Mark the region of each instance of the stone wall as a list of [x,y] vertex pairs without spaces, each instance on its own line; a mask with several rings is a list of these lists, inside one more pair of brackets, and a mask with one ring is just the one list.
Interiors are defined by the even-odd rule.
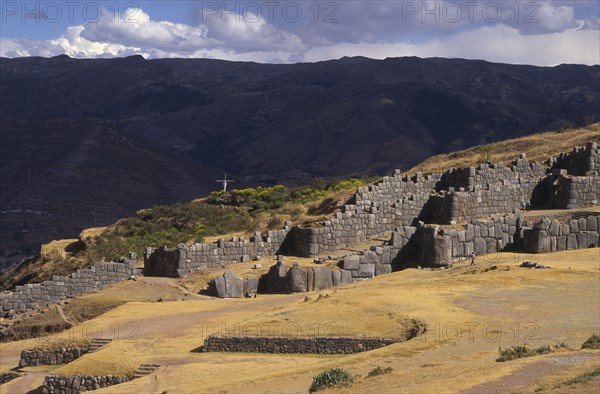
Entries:
[[582,249],[592,247],[598,247],[600,235],[600,213],[589,213],[578,218],[574,217],[568,218],[545,218],[529,227],[524,227],[522,231],[523,241],[523,251],[530,253],[544,253],[568,250]]
[[597,205],[600,198],[600,175],[582,176],[570,176],[558,175],[558,183],[554,207],[558,209],[569,209],[589,207]]
[[278,262],[268,270],[270,271],[261,277],[259,283],[259,288],[260,292],[277,294],[284,293],[315,291],[327,289],[340,285],[351,283],[354,281],[350,271],[342,269],[340,270],[324,266],[301,267],[295,264],[291,267],[287,267],[282,262]]
[[90,391],[130,381],[130,378],[112,375],[101,376],[79,375],[68,376],[56,375],[47,375],[43,384],[42,393],[78,394],[82,391]]
[[64,364],[71,362],[88,352],[89,347],[70,347],[68,348],[42,349],[22,350],[20,357],[19,368],[22,368],[26,366],[51,365]]
[[53,276],[52,280],[37,284],[27,284],[23,286],[16,286],[14,292],[0,292],[0,311],[5,313],[12,310],[19,312],[39,306],[45,306],[63,299],[94,290],[115,283],[129,279],[138,273],[135,267],[137,261],[126,259],[122,262],[102,262],[85,269],[80,269],[68,276]]
[[[190,247],[180,246],[176,253],[149,248],[145,256],[147,274],[179,276],[196,269],[223,265],[265,255],[281,254],[309,257],[324,255],[342,248],[389,234],[400,228],[415,227],[419,221],[431,224],[457,224],[473,219],[520,210],[527,201],[536,209],[586,207],[598,204],[600,191],[600,155],[596,143],[588,143],[585,148],[576,148],[573,152],[549,159],[547,165],[536,162],[529,162],[524,154],[508,165],[501,163],[484,163],[476,167],[453,169],[441,174],[402,176],[400,170],[373,185],[359,188],[352,201],[331,219],[300,228],[287,224],[285,229],[270,232],[266,237],[255,237],[250,241],[235,239],[228,243],[222,240],[215,244],[197,244]],[[367,252],[359,263],[359,268],[351,270],[356,277],[368,277],[381,264],[381,270],[390,270],[385,265],[390,260],[415,257],[414,248],[403,246],[399,249],[400,257],[389,258],[385,248],[375,257]],[[483,251],[486,243],[485,250],[496,250],[507,242],[513,234],[506,233],[500,238],[482,235],[478,241],[461,241],[456,237],[451,253],[453,257],[465,254],[465,250]],[[444,239],[449,233],[430,236],[431,244],[448,254],[448,249],[443,249]],[[431,256],[416,256],[426,261],[438,259],[439,252],[432,252]],[[465,228],[465,234],[470,234],[470,230]],[[397,241],[403,237],[396,234]]]
[[562,169],[567,170],[568,174],[578,176],[583,176],[596,174],[600,174],[600,153],[596,142],[588,142],[585,147],[575,147],[572,152],[567,153],[563,153],[556,158],[551,159],[552,169]]
[[292,227],[289,221],[283,230],[269,230],[263,237],[259,232],[248,241],[243,237],[234,237],[229,241],[221,239],[213,243],[198,243],[189,246],[181,244],[172,250],[163,246],[157,248],[147,247],[144,252],[144,276],[157,276],[180,277],[196,270],[223,266],[230,263],[250,261],[252,259],[274,255],[278,252],[288,233]]
[[329,337],[315,337],[309,338],[295,337],[239,337],[217,336],[210,336],[205,340],[203,348],[205,352],[238,352],[271,353],[318,354],[348,354],[361,352],[376,349],[403,341],[399,339],[363,338]]
[[9,371],[10,372],[7,372],[0,374],[0,385],[8,382],[22,375],[21,373]]

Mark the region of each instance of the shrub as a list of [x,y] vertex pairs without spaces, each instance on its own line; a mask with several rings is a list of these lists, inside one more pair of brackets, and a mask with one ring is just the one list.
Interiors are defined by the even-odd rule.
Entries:
[[315,392],[326,388],[339,387],[348,387],[352,385],[353,379],[349,372],[342,368],[333,368],[333,369],[322,372],[315,376],[308,392]]
[[477,164],[481,164],[492,160],[492,152],[493,148],[491,144],[487,144],[479,147],[479,157],[477,161]]
[[378,366],[372,370],[368,373],[367,377],[372,377],[386,374],[391,373],[393,369],[391,367],[387,367],[383,368],[379,366]]
[[513,360],[519,358],[527,357],[532,355],[532,351],[525,345],[516,345],[506,349],[499,348],[499,352],[500,356],[497,361],[501,362]]
[[516,345],[512,347],[505,349],[499,348],[499,352],[500,356],[496,361],[501,362],[513,360],[518,358],[529,357],[539,355],[547,354],[560,349],[565,349],[570,350],[569,346],[565,342],[561,342],[553,346],[545,345],[540,346],[534,349],[527,347],[527,345]]
[[593,335],[587,339],[582,345],[582,349],[600,349],[600,336],[598,335]]
[[546,354],[551,352],[551,350],[550,346],[546,345],[543,345],[534,350],[534,352],[537,354]]

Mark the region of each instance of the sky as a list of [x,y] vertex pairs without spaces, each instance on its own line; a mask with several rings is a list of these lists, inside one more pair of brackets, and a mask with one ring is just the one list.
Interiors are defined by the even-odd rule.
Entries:
[[64,54],[77,58],[109,58],[140,54],[148,59],[163,58],[209,58],[267,63],[315,62],[349,56],[363,56],[379,59],[408,56],[482,59],[493,62],[550,66],[564,64],[600,64],[600,0],[427,0],[319,1],[315,0],[215,1],[2,1],[0,5],[0,55],[6,57],[37,56],[49,57]]

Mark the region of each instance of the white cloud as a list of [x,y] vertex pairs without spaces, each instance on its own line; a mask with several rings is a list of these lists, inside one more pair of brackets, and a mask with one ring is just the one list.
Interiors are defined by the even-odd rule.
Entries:
[[517,64],[531,64],[543,66],[553,66],[563,63],[586,64],[591,65],[600,63],[600,37],[597,31],[587,30],[570,29],[563,32],[540,35],[523,35],[515,28],[503,25],[488,26],[419,44],[409,43],[340,44],[327,47],[313,48],[305,55],[306,61],[313,61],[320,60],[327,56],[334,58],[345,56],[356,56],[360,55],[380,59],[388,57],[413,56],[426,57],[448,57],[474,59],[483,59],[493,62],[499,62]]
[[[550,66],[562,63],[598,64],[600,60],[600,36],[598,32],[598,17],[592,16],[585,21],[575,20],[572,8],[543,1],[539,10],[545,15],[540,25],[525,27],[515,24],[502,23],[474,26],[467,30],[448,25],[445,35],[436,35],[416,43],[407,42],[402,35],[379,38],[375,35],[337,37],[342,32],[347,31],[348,21],[338,25],[311,24],[304,30],[295,25],[296,32],[285,31],[282,26],[275,26],[260,15],[250,14],[243,18],[207,18],[196,26],[166,21],[153,21],[148,14],[139,9],[135,16],[137,23],[115,22],[110,16],[94,23],[68,27],[64,34],[54,40],[42,41],[2,39],[0,51],[1,56],[52,56],[64,53],[73,57],[110,57],[140,54],[148,58],[180,57],[185,58],[216,58],[236,61],[279,62],[317,61],[357,55],[379,58],[403,56],[438,57],[457,57],[502,62]],[[364,20],[359,30],[369,29],[378,32],[377,21],[388,27],[393,22],[398,5],[389,3],[385,8],[382,4],[374,8],[377,17]],[[344,15],[358,17],[364,5],[353,5]]]

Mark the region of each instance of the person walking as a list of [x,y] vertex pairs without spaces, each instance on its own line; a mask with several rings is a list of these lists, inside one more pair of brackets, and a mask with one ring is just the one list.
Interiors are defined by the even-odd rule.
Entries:
[[471,257],[471,265],[475,265],[475,254],[476,253],[472,252]]

